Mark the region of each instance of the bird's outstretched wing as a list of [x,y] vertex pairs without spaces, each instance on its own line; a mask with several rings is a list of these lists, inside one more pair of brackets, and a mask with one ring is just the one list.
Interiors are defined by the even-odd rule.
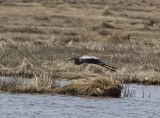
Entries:
[[107,65],[106,63],[100,62],[97,64],[99,65],[106,68],[107,69],[111,71],[116,72],[117,68],[112,66]]
[[78,59],[83,60],[95,60],[100,61],[104,63],[108,63],[106,61],[98,57],[93,56],[89,56],[85,55],[81,57]]
[[115,72],[117,68],[115,67],[113,67],[106,64],[108,63],[104,60],[98,57],[91,56],[87,56],[85,55],[79,58],[82,62],[83,60],[83,63],[86,63],[97,64],[110,70],[110,71],[114,71]]

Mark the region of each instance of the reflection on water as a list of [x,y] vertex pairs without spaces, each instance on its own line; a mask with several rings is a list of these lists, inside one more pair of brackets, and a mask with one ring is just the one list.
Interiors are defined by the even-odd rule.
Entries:
[[104,118],[108,117],[109,118],[131,118],[129,117],[140,118],[142,117],[147,118],[159,118],[160,114],[160,103],[159,105],[160,97],[160,93],[159,95],[160,87],[158,86],[146,86],[138,85],[132,84],[134,85],[129,85],[130,90],[136,90],[135,97],[108,98],[86,98],[70,96],[59,95],[49,94],[18,94],[4,93],[0,93],[0,117],[3,118],[37,118],[49,118],[53,117],[58,118],[91,118],[95,118],[99,117]]

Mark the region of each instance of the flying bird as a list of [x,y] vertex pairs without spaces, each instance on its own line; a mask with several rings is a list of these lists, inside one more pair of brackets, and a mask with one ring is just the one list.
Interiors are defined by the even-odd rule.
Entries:
[[76,65],[84,64],[85,63],[92,64],[96,64],[106,68],[107,69],[111,71],[114,71],[115,72],[117,68],[115,67],[113,67],[106,64],[108,63],[104,60],[98,57],[92,56],[87,56],[85,55],[81,57],[76,57],[64,59],[66,61],[72,61],[73,60]]

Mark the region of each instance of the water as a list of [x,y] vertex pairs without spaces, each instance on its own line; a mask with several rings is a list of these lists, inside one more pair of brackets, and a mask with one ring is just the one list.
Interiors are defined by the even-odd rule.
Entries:
[[146,86],[131,84],[133,85],[126,85],[129,86],[130,90],[135,90],[136,92],[134,97],[130,97],[110,98],[87,98],[61,95],[49,94],[22,94],[0,93],[0,118],[99,118],[134,118],[159,118],[160,114],[160,86]]

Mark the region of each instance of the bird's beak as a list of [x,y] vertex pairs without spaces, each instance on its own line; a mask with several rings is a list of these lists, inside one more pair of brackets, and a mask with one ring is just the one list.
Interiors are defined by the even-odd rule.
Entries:
[[72,59],[71,58],[68,58],[64,59],[64,61],[68,61]]

